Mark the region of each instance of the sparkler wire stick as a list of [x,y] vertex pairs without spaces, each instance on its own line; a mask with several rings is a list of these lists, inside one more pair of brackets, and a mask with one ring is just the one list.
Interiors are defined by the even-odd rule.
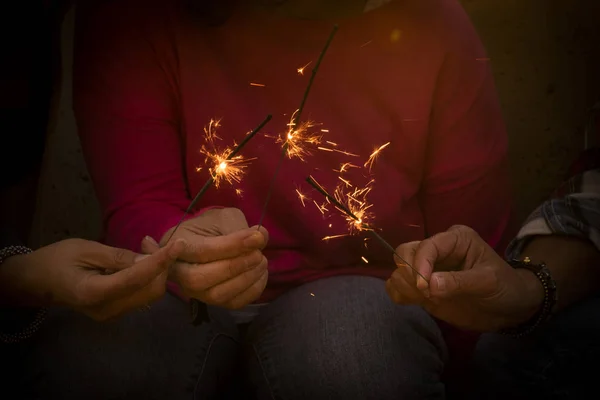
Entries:
[[[190,299],[190,308],[192,323],[199,326],[202,322],[209,321],[210,318],[208,312],[207,305],[196,299]],[[215,179],[213,173],[204,185],[191,202],[176,226],[171,233],[166,243],[168,243],[184,220],[185,218],[196,205],[209,188],[213,185]],[[269,114],[255,129],[248,133],[244,139],[230,152],[225,161],[230,160],[237,155],[248,142],[272,119],[272,115]]]
[[[173,236],[186,217],[196,205],[202,197],[212,185],[215,180],[214,175],[211,174],[210,178],[206,182],[191,202],[187,208],[184,214],[176,226],[171,233],[166,243],[170,241]],[[248,142],[271,120],[272,116],[269,114],[255,129],[248,133],[244,139],[231,151],[225,160],[226,161],[230,160],[237,155]]]
[[[349,209],[334,197],[327,192],[312,176],[306,178],[307,183],[310,185],[328,200],[338,209],[349,217],[360,223],[360,219]],[[365,230],[369,231],[373,236],[376,239],[391,252],[403,263],[410,268],[417,274],[427,282],[427,279],[416,269],[409,263],[399,255],[397,253],[393,247],[380,235],[372,228],[365,224],[361,223],[360,227]]]
[[[295,114],[291,124],[292,129],[298,126],[305,105],[321,63],[338,29],[337,23],[333,28],[328,39],[317,60],[311,72],[311,75],[299,107]],[[283,145],[275,172],[271,180],[263,208],[258,224],[258,230],[262,226],[270,199],[273,191],[287,151],[288,149],[288,141],[286,140]]]

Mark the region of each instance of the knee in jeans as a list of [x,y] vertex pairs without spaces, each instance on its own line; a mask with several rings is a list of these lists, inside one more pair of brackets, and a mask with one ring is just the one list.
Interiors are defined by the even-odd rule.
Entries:
[[430,398],[441,398],[444,390],[440,378],[443,368],[443,352],[435,342],[436,334],[427,331],[428,321],[412,321],[421,314],[408,309],[404,317],[397,322],[405,326],[397,330],[392,325],[356,321],[352,324],[342,324],[343,318],[330,321],[333,327],[335,322],[341,323],[335,328],[298,334],[295,342],[278,342],[262,343],[253,347],[253,359],[250,363],[250,372],[255,385],[266,387],[271,396],[295,399],[325,398],[340,399],[378,399],[419,398],[426,395]]
[[[253,385],[259,388],[259,393],[265,393],[258,398],[315,399],[376,399],[380,400],[428,398],[435,399],[443,399],[444,387],[439,378],[439,374],[429,365],[421,365],[414,359],[395,362],[393,365],[389,365],[383,360],[373,357],[362,359],[351,357],[339,357],[329,354],[318,354],[308,351],[303,357],[284,364],[274,364],[267,355],[257,353],[257,365],[251,368],[260,368],[260,374],[255,373]],[[348,348],[348,353],[352,353],[352,349]]]

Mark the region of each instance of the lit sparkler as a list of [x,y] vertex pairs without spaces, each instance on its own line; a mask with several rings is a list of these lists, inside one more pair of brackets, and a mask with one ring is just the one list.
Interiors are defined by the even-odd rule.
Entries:
[[322,135],[314,133],[311,129],[316,125],[311,121],[306,121],[299,124],[296,117],[300,110],[296,110],[292,115],[290,122],[288,124],[289,127],[287,132],[283,137],[279,136],[276,141],[277,143],[281,143],[286,155],[290,158],[297,158],[304,161],[306,156],[310,155],[310,147],[316,147],[321,143]]
[[[212,119],[208,125],[204,128],[205,138],[205,144],[200,148],[200,153],[206,155],[205,164],[209,165],[208,169],[210,174],[213,179],[214,186],[218,188],[221,182],[225,181],[231,184],[240,182],[244,173],[244,170],[251,159],[244,159],[239,153],[231,157],[232,148],[219,149],[215,141],[221,139],[217,134],[217,130],[220,126],[220,120],[216,120]],[[236,189],[237,195],[241,194],[241,190]],[[234,147],[238,145],[234,143]]]
[[[399,255],[391,245],[370,226],[367,223],[370,216],[367,211],[371,206],[365,201],[366,195],[370,189],[361,189],[359,199],[353,199],[351,194],[345,201],[337,196],[329,194],[311,175],[305,179],[309,184],[326,198],[332,205],[346,216],[351,233],[354,231],[367,231],[385,247],[393,253],[402,263],[410,268],[427,282],[424,276],[410,264]],[[363,196],[361,201],[360,196]]]
[[[268,115],[255,129],[248,133],[244,139],[227,154],[223,159],[218,158],[215,165],[212,169],[213,173],[211,173],[209,178],[204,185],[191,202],[178,223],[171,233],[166,243],[168,243],[175,233],[185,218],[197,204],[207,190],[220,179],[233,180],[235,181],[234,177],[240,177],[240,175],[231,175],[231,170],[236,168],[229,168],[233,165],[231,161],[235,160],[242,148],[271,120],[272,116]],[[209,139],[214,141],[216,134],[213,129],[206,129],[205,134]],[[211,121],[208,128],[214,128],[215,121]]]
[[[312,72],[299,107],[294,114],[290,123],[290,130],[295,131],[299,130],[301,126],[300,123],[302,113],[316,75],[323,59],[339,27],[335,25],[329,37],[316,62]],[[259,221],[257,230],[261,228],[271,196],[284,159],[286,155],[291,156],[288,149],[296,140],[295,144],[299,144],[298,137],[293,135],[290,140],[289,130],[288,135],[283,143],[281,152],[277,166],[271,181],[261,215]]]

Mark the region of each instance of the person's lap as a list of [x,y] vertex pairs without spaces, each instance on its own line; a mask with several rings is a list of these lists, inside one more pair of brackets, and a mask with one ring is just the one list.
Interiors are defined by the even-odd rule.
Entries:
[[258,399],[425,399],[444,399],[444,387],[440,380],[446,356],[446,349],[441,333],[433,319],[418,307],[403,307],[393,304],[387,297],[382,280],[367,277],[343,276],[316,281],[290,291],[265,308],[248,329],[245,350],[246,369]]
[[65,399],[125,399],[133,398],[156,399],[192,399],[195,393],[204,393],[201,398],[213,398],[230,386],[233,365],[238,355],[238,340],[236,327],[226,311],[211,310],[211,325],[193,326],[189,321],[188,305],[169,294],[147,311],[135,311],[115,321],[100,323],[69,310],[54,310],[35,337],[17,347],[12,348],[13,355],[20,365],[14,369],[15,379],[10,383],[20,398]]
[[[190,324],[187,305],[169,295],[145,312],[134,312],[115,322],[99,323],[70,311],[56,311],[35,338],[22,347],[29,350],[21,359],[26,372],[19,381],[20,390],[29,389],[19,398],[104,399],[138,398],[155,399],[222,398],[227,388],[242,386],[238,379],[244,379],[244,387],[254,393],[245,393],[241,398],[252,395],[260,399],[331,399],[444,398],[444,387],[440,379],[446,357],[445,344],[436,323],[421,308],[396,306],[387,297],[382,280],[364,277],[345,276],[326,279],[306,284],[287,293],[264,308],[249,327],[240,360],[238,331],[226,311],[210,308],[212,322],[196,327]],[[243,375],[231,376],[242,367]]]
[[479,341],[474,359],[474,371],[478,385],[474,398],[479,399],[579,399],[588,398],[589,393],[595,393],[597,389],[598,360],[600,356],[600,294],[557,314],[543,329],[530,337],[518,339],[495,334],[484,334]]

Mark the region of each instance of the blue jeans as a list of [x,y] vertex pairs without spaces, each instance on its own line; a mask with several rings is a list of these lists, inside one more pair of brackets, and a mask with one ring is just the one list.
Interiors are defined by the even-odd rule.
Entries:
[[242,338],[229,315],[221,310],[211,309],[212,322],[198,327],[190,325],[187,305],[169,296],[155,305],[149,312],[135,312],[116,322],[99,324],[64,310],[52,318],[27,347],[30,355],[24,360],[29,372],[22,379],[33,398],[90,399],[216,399],[220,398],[299,399],[444,399],[444,386],[440,380],[447,352],[440,330],[432,318],[420,308],[395,306],[387,297],[382,280],[366,277],[346,276],[326,279],[306,284],[287,293],[263,308]]
[[600,295],[571,307],[556,315],[546,326],[531,337],[519,339],[493,334],[483,335],[478,344],[474,360],[475,381],[479,384],[473,398],[479,400],[509,399],[513,400],[532,399],[567,400],[593,398],[589,394],[597,392],[600,354]]

